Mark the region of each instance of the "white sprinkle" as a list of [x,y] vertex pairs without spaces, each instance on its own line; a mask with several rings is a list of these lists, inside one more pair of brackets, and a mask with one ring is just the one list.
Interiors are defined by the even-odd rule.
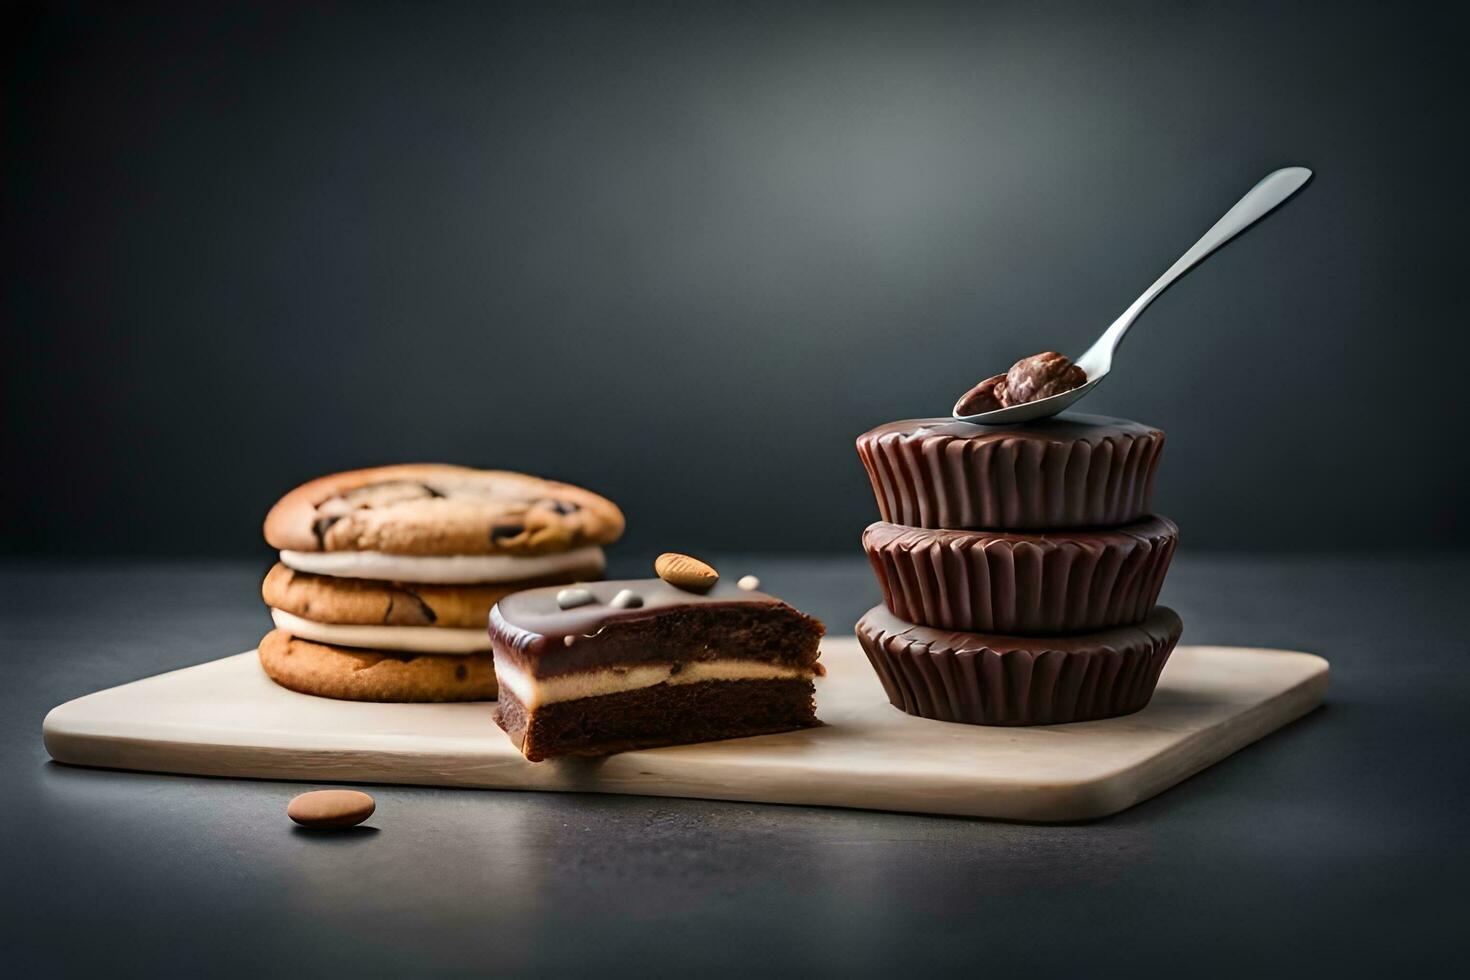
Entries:
[[572,635],[565,636],[563,641],[565,646],[570,647],[575,643],[576,638]]
[[643,606],[644,600],[639,594],[630,589],[622,589],[610,601],[610,605],[616,608],[639,608]]
[[740,589],[748,591],[752,591],[757,590],[760,586],[760,581],[755,575],[745,575],[738,580],[737,584]]
[[587,588],[575,587],[560,590],[557,594],[556,600],[560,609],[569,609],[596,602],[595,598]]

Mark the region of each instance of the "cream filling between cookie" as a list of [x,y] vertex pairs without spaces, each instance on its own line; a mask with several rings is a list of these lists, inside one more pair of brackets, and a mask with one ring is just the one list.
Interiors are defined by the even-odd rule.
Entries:
[[592,571],[588,577],[599,577],[605,567],[605,555],[599,546],[587,546],[555,554],[526,556],[496,555],[420,556],[367,551],[309,552],[281,550],[280,559],[286,566],[301,572],[340,577],[428,584],[484,584],[522,581],[574,570]]
[[485,630],[466,628],[330,624],[308,620],[285,611],[271,608],[271,616],[277,627],[301,639],[348,647],[409,652],[444,654],[468,654],[484,652],[492,649],[488,634]]
[[664,684],[675,685],[710,681],[777,680],[811,680],[815,675],[814,670],[759,661],[731,660],[686,663],[676,672],[672,664],[653,664],[585,671],[545,678],[535,677],[497,657],[495,667],[498,684],[507,689],[528,709],[547,704],[619,693]]

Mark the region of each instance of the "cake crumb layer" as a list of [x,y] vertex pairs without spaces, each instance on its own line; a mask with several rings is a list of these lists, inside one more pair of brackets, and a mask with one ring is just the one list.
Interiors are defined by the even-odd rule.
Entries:
[[662,684],[622,693],[547,704],[529,710],[509,691],[502,688],[494,717],[529,761],[539,761],[564,756],[600,756],[628,750],[735,738],[797,730],[819,724],[815,717],[814,686],[810,680],[748,680],[744,681],[714,681],[675,685]]

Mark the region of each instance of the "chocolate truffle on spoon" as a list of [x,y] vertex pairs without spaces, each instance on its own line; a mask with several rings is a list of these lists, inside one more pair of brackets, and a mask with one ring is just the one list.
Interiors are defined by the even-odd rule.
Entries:
[[1081,386],[1088,381],[1085,372],[1060,353],[1048,351],[1017,361],[1005,374],[988,377],[960,398],[953,411],[956,416],[971,415],[1024,404],[1063,393]]

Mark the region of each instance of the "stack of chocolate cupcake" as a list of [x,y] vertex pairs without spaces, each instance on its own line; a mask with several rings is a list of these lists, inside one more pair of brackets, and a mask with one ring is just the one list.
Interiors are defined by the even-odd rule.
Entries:
[[1155,603],[1177,543],[1177,526],[1149,512],[1154,478],[1163,443],[1163,432],[1134,422],[1087,415],[1069,415],[1013,426],[983,426],[941,418],[884,424],[858,438],[857,449],[870,477],[883,519],[865,531],[863,541],[885,601],[865,614],[855,630],[892,703],[912,715],[948,721],[990,725],[1052,724],[1124,715],[1145,707],[1183,628],[1176,613]]
[[258,654],[265,672],[278,683],[299,692],[340,699],[394,702],[488,700],[498,694],[487,624],[490,609],[504,596],[529,587],[600,579],[606,565],[602,548],[622,535],[624,516],[611,501],[582,488],[515,473],[433,464],[391,466],[336,474],[304,484],[284,496],[266,516],[265,538],[281,557],[264,581],[262,591],[276,628],[261,641]]

